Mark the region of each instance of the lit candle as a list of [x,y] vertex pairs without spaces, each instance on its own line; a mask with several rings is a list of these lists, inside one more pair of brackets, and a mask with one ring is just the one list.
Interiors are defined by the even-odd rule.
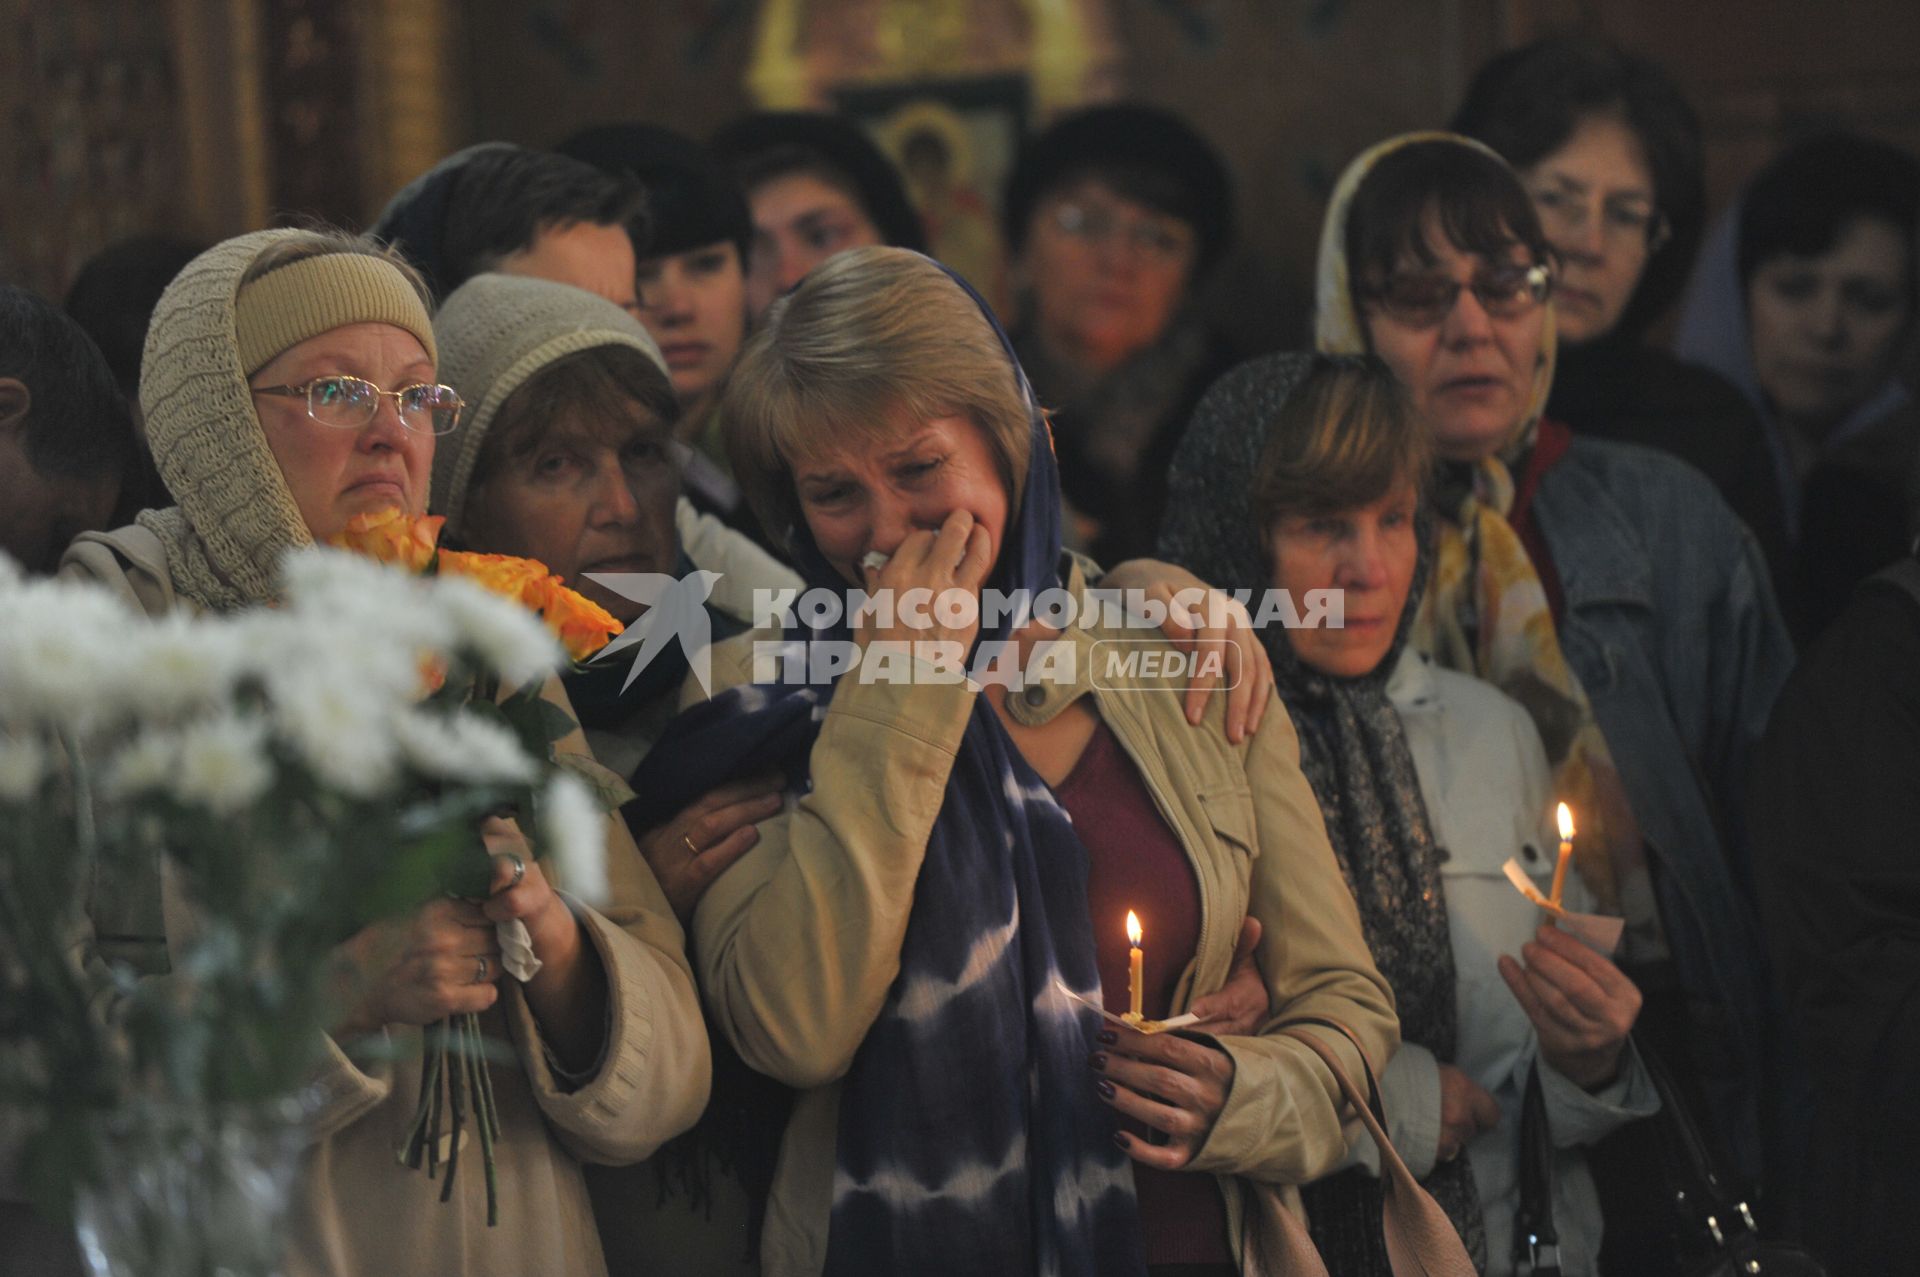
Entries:
[[1562,894],[1566,872],[1570,861],[1573,847],[1572,840],[1575,832],[1571,813],[1568,805],[1561,801],[1557,808],[1557,820],[1561,840],[1559,846],[1558,857],[1552,883],[1550,898],[1551,904],[1557,908],[1562,907]]
[[1143,1020],[1143,951],[1141,946],[1142,930],[1136,914],[1130,910],[1127,915],[1126,926],[1130,947],[1129,993],[1130,997],[1130,1011],[1127,1018],[1136,1022]]

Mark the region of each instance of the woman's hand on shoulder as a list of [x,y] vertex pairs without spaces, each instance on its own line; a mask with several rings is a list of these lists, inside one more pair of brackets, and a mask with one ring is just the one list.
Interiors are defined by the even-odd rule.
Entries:
[[783,803],[781,778],[770,776],[735,782],[710,791],[663,824],[641,836],[637,844],[683,927],[690,925],[693,912],[707,889],[722,873],[759,842],[757,823],[778,814]]
[[1539,929],[1536,940],[1523,945],[1524,964],[1504,954],[1498,960],[1499,971],[1537,1031],[1541,1057],[1564,1076],[1590,1092],[1614,1080],[1629,1033],[1641,1009],[1642,997],[1636,985],[1609,959],[1548,922]]
[[1221,655],[1218,678],[1206,663],[1198,664],[1184,697],[1187,720],[1197,726],[1203,719],[1208,698],[1222,688],[1227,699],[1225,717],[1227,737],[1235,745],[1257,732],[1275,688],[1271,660],[1244,605],[1226,592],[1211,588],[1186,569],[1156,560],[1142,559],[1119,564],[1100,579],[1101,588],[1140,592],[1149,604],[1165,608],[1162,634],[1182,652]]

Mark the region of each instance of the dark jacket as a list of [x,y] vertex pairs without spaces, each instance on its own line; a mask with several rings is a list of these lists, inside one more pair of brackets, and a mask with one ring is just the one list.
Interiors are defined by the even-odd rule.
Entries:
[[1576,437],[1570,451],[1542,477],[1533,510],[1564,591],[1565,613],[1558,633],[1566,658],[1588,695],[1649,849],[1664,928],[1694,1030],[1690,1061],[1707,1094],[1714,1125],[1747,1176],[1759,1171],[1762,1099],[1771,1094],[1769,1064],[1777,1054],[1770,1038],[1766,958],[1751,901],[1746,846],[1741,825],[1748,762],[1795,657],[1755,542],[1698,471],[1649,450]]
[[1654,448],[1687,462],[1707,476],[1736,515],[1754,534],[1779,586],[1787,546],[1786,529],[1771,451],[1759,416],[1739,390],[1719,374],[1631,338],[1611,336],[1584,346],[1562,346],[1546,415],[1589,437]]
[[[1176,448],[1203,393],[1241,357],[1224,337],[1193,322],[1177,323],[1161,342],[1109,377],[1075,394],[1069,387],[1073,375],[1052,367],[1030,332],[1015,333],[1014,341],[1040,404],[1049,411],[1063,497],[1072,511],[1098,525],[1084,549],[1097,563],[1109,565],[1153,555],[1167,499],[1169,471]],[[1113,429],[1138,433],[1140,441],[1129,465],[1115,461],[1098,436]],[[1122,417],[1148,417],[1148,421],[1121,425]]]
[[[1920,1060],[1920,597],[1889,583],[1885,573],[1862,584],[1787,684],[1756,756],[1749,812],[1759,901],[1788,1009],[1789,1028],[1811,1075],[1815,1098],[1800,1202],[1806,1239],[1837,1274],[1903,1272],[1912,1261],[1910,1213],[1920,1198],[1920,1112],[1912,1102],[1915,1062]],[[1920,565],[1910,558],[1894,569],[1920,582]]]

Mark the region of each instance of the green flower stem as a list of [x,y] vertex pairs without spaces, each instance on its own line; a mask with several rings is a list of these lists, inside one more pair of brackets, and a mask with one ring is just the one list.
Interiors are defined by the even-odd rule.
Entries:
[[478,1021],[476,1017],[475,1024],[476,1041],[482,1041],[482,1053],[479,1058],[481,1064],[479,1074],[485,1097],[485,1110],[490,1127],[493,1140],[497,1142],[500,1138],[501,1132],[498,1111],[491,1079],[490,1066],[484,1053],[484,1044],[479,1035]]
[[404,1160],[409,1169],[420,1170],[429,1140],[428,1128],[434,1107],[434,1101],[437,1090],[439,1055],[431,1049],[432,1031],[430,1027],[423,1034],[423,1046],[420,1094]]
[[488,1227],[496,1226],[498,1215],[498,1189],[494,1145],[497,1115],[492,1112],[489,1066],[483,1054],[482,1036],[477,1016],[469,1014],[467,1018],[470,1050],[467,1059],[471,1086],[475,1099],[476,1122],[482,1151],[487,1200]]
[[428,1031],[432,1039],[433,1087],[430,1097],[430,1114],[426,1135],[426,1153],[429,1179],[436,1177],[439,1169],[439,1143],[444,1107],[443,1085],[446,1063],[443,1027],[437,1024]]
[[[464,1085],[465,1060],[455,1064],[446,1071],[446,1086],[450,1119],[446,1178],[443,1184],[440,1199],[442,1203],[449,1201],[453,1190],[459,1160],[460,1138],[465,1122]],[[456,1022],[448,1027],[455,1036],[455,1049],[464,1054],[464,1036],[461,1025]]]

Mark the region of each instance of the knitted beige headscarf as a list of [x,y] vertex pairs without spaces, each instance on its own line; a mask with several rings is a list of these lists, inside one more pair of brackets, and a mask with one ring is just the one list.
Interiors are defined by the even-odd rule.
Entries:
[[446,532],[461,535],[474,471],[487,434],[507,398],[549,366],[571,354],[602,346],[626,346],[642,352],[667,376],[667,366],[653,339],[631,315],[602,297],[579,288],[542,279],[484,273],[467,281],[447,298],[434,324],[441,351],[440,375],[469,405],[460,429],[441,442],[434,459],[431,509],[447,517]]
[[331,253],[283,265],[247,285],[245,306],[239,305],[241,276],[263,251],[283,242],[318,238],[306,231],[283,229],[251,233],[220,243],[191,262],[164,292],[150,323],[142,364],[140,396],[156,467],[178,504],[171,509],[143,512],[137,521],[162,539],[175,592],[206,608],[224,610],[273,599],[284,553],[313,541],[262,430],[247,383],[248,375],[283,351],[312,336],[355,322],[386,322],[413,332],[433,356],[435,342],[426,308],[398,268],[371,256]]

